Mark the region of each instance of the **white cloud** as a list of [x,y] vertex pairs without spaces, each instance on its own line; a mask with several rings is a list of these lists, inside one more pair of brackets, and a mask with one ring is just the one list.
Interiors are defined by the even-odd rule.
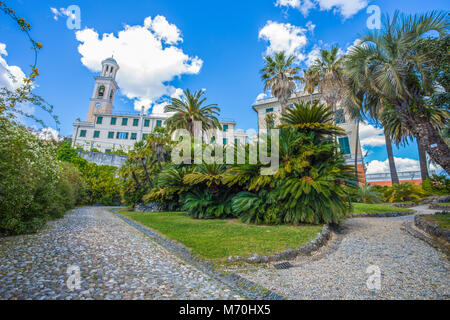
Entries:
[[[396,166],[397,173],[398,172],[420,171],[420,164],[418,160],[411,159],[407,158],[394,158],[394,159]],[[389,162],[387,158],[385,161],[381,161],[375,160],[371,161],[367,166],[367,174],[386,173],[390,173],[389,166]]]
[[6,88],[10,90],[16,89],[21,86],[26,75],[25,74],[20,67],[16,66],[9,66],[5,58],[8,54],[6,48],[6,44],[0,42],[0,88]]
[[265,54],[270,55],[276,52],[285,51],[287,55],[295,55],[300,60],[304,60],[305,56],[302,52],[308,41],[306,35],[307,29],[292,25],[288,23],[279,23],[271,21],[268,21],[264,27],[259,31],[259,38],[268,41],[269,45]]
[[168,23],[165,17],[158,16],[153,19],[147,16],[143,25],[127,26],[116,35],[112,33],[100,36],[94,29],[86,28],[76,32],[76,37],[80,44],[77,49],[82,56],[81,62],[92,72],[101,72],[101,61],[113,54],[120,67],[117,77],[117,81],[122,93],[128,98],[135,101],[135,109],[140,111],[143,104],[148,110],[150,104],[159,103],[161,98],[172,96],[178,89],[169,84],[174,78],[189,74],[198,74],[204,62],[200,58],[188,56],[175,44],[182,41],[179,29],[174,25]]
[[255,102],[266,98],[269,96],[265,93],[261,93],[259,94],[258,94],[257,98],[256,96]]
[[65,16],[69,17],[70,16],[73,18],[75,18],[75,15],[71,12],[69,11],[65,8],[61,8],[59,9],[51,7],[50,9],[54,16],[53,15],[54,20],[58,21],[59,17],[61,16]]
[[308,30],[309,31],[312,33],[314,33],[314,31],[316,27],[316,25],[311,22],[313,21],[308,21],[306,25],[306,27]]
[[383,146],[385,145],[385,141],[384,130],[367,124],[361,123],[360,126],[360,134],[359,132],[361,144],[364,147],[376,147]]
[[346,19],[351,17],[369,5],[367,0],[276,0],[275,5],[281,7],[293,8],[297,9],[306,17],[312,9],[318,8],[322,11],[327,11],[332,10],[335,14],[337,13],[341,15]]
[[310,52],[308,54],[305,63],[308,67],[312,66],[315,62],[316,60],[320,58],[320,54],[322,49],[319,45],[316,44]]

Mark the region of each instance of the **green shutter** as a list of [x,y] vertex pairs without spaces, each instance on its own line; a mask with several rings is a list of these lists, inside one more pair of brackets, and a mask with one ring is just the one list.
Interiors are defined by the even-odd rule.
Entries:
[[100,134],[100,131],[94,131],[94,136],[92,137],[96,138],[99,138]]
[[111,119],[111,125],[116,125],[117,118],[113,117]]
[[127,118],[122,118],[122,124],[123,126],[127,126],[128,120]]
[[139,119],[133,119],[133,126],[138,126],[139,122]]
[[149,127],[150,125],[150,120],[146,119],[144,122],[144,127]]
[[344,138],[339,138],[339,142],[341,150],[342,151],[343,151],[345,155],[351,154],[349,139],[348,137],[342,137]]
[[103,117],[97,117],[97,124],[102,124]]
[[137,134],[136,133],[132,133],[131,136],[131,140],[137,140]]
[[228,131],[229,125],[225,124],[227,125],[223,125],[223,131],[226,132]]
[[108,139],[113,139],[114,137],[114,132],[109,132],[108,135]]
[[80,133],[80,137],[86,137],[86,130],[81,130]]
[[162,120],[157,120],[156,126],[159,127],[163,126],[162,125]]

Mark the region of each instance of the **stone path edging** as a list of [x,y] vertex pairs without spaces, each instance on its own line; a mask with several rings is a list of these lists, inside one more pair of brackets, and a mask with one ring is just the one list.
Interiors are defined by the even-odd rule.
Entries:
[[234,290],[251,299],[258,300],[284,300],[284,297],[238,275],[233,273],[228,275],[219,272],[213,268],[213,262],[206,262],[197,257],[193,256],[187,248],[145,226],[142,225],[118,213],[114,210],[114,214],[123,221],[149,237],[157,243],[167,250],[183,259],[215,279],[225,284]]
[[[444,240],[450,243],[450,232],[448,229],[447,231],[443,230],[440,226],[432,222],[423,219],[424,215],[416,215],[414,221],[415,226],[428,234]],[[445,212],[444,212],[442,213],[437,213],[434,215],[445,214]]]
[[351,214],[347,215],[347,218],[382,218],[397,217],[413,215],[416,213],[413,211],[409,212],[400,212],[380,213],[367,213],[355,214]]

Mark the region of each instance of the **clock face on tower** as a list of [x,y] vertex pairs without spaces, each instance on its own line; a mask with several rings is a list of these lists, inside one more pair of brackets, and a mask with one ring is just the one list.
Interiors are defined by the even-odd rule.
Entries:
[[100,103],[96,103],[95,106],[95,108],[99,109],[101,106],[101,104]]

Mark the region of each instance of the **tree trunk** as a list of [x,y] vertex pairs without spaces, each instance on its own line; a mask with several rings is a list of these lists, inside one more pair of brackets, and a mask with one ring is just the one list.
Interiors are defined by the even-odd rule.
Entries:
[[356,135],[355,152],[355,174],[359,183],[360,179],[359,181],[358,169],[358,156],[359,138],[359,124],[360,126],[359,120],[355,120],[357,121],[356,126]]
[[423,143],[420,137],[418,135],[417,140],[419,156],[420,168],[422,181],[425,181],[428,177],[429,179],[429,175],[427,163],[426,154],[425,150],[423,146]]
[[395,163],[392,146],[391,140],[389,135],[385,132],[386,147],[387,149],[388,158],[390,171],[392,184],[398,184],[400,183],[396,169]]
[[132,171],[132,176],[134,180],[135,181],[138,188],[144,189],[140,183],[134,171]]
[[438,164],[450,175],[450,149],[440,134],[440,133],[429,121],[426,117],[422,117],[410,110],[409,104],[405,101],[395,106],[396,112],[402,122],[416,137],[420,135],[421,139],[422,145],[433,161]]
[[150,176],[148,172],[146,164],[144,158],[141,158],[141,162],[143,166],[144,170],[144,171],[146,175],[147,180],[151,188],[153,188],[153,184]]

